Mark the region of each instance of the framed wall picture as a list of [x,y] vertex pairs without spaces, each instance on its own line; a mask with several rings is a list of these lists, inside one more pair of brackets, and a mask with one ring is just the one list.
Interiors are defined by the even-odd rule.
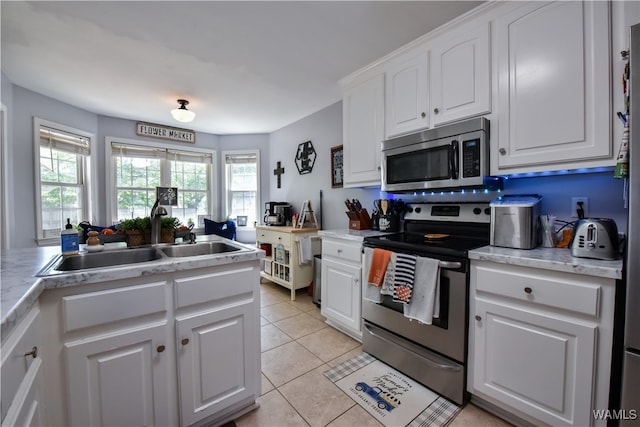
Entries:
[[343,187],[343,145],[331,147],[331,176],[332,188],[338,188]]

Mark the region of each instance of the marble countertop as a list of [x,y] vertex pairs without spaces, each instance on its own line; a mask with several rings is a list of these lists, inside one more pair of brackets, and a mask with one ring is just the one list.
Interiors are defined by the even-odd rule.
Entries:
[[389,232],[384,232],[373,230],[364,230],[342,229],[336,229],[332,230],[318,230],[318,236],[323,237],[331,237],[362,242],[364,238],[369,237],[390,234]]
[[[255,247],[234,241],[232,244],[243,247],[243,251],[178,258],[164,257],[157,260],[133,264],[96,268],[44,277],[35,276],[54,256],[60,255],[60,247],[43,247],[9,250],[3,252],[0,258],[0,277],[1,281],[0,298],[1,321],[0,332],[3,340],[12,329],[19,322],[45,289],[68,287],[155,274],[194,269],[263,258],[265,252]],[[199,236],[196,242],[211,241],[230,241],[218,236]],[[114,244],[113,249],[122,249],[118,244]]]
[[572,257],[570,249],[552,248],[537,248],[529,250],[504,248],[500,247],[487,246],[469,251],[469,258],[473,260],[480,260],[522,266],[579,274],[615,279],[622,279],[623,262],[621,258],[617,260],[601,260]]

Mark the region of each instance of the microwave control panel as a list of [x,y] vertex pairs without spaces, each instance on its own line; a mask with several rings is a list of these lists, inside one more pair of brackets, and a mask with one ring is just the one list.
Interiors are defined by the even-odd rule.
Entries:
[[480,139],[465,140],[462,142],[462,177],[464,178],[480,176],[481,153],[480,146]]

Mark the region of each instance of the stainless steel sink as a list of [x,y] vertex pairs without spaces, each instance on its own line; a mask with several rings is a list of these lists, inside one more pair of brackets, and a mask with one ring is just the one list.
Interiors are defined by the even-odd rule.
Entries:
[[186,257],[202,255],[208,255],[231,252],[243,250],[243,248],[234,246],[223,242],[205,242],[201,243],[176,245],[163,247],[159,248],[163,253],[170,257]]
[[76,255],[66,256],[59,255],[55,257],[41,270],[37,274],[37,276],[47,276],[53,274],[65,272],[130,264],[157,260],[164,256],[155,248],[149,247],[147,248],[137,248],[91,253],[81,253]]

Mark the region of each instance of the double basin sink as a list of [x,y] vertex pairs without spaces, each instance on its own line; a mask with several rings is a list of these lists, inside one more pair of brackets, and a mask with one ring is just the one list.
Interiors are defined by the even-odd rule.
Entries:
[[87,253],[67,256],[57,255],[37,273],[38,277],[90,269],[133,264],[168,258],[176,258],[222,254],[240,251],[245,251],[249,249],[218,241],[213,241],[201,243],[173,245],[175,244],[130,248],[110,251]]

